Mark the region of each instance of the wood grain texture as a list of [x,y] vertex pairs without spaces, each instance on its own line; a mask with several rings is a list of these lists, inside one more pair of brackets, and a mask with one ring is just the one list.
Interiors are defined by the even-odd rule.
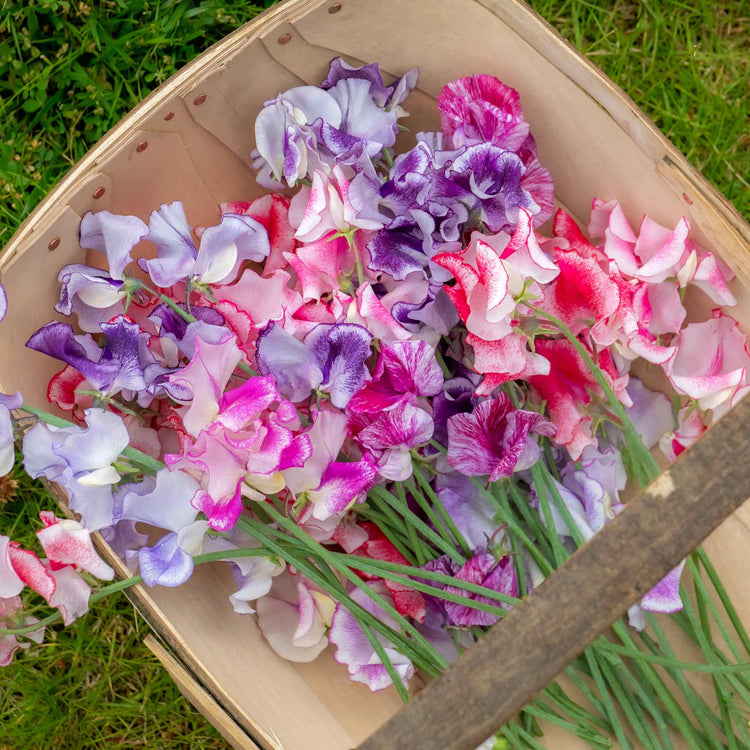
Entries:
[[507,721],[601,633],[708,536],[726,518],[750,496],[750,462],[743,459],[750,451],[750,399],[746,399],[638,496],[617,517],[569,559],[553,576],[460,658],[440,679],[433,682],[397,715],[359,746],[359,750],[390,750],[407,746],[413,750],[472,750]]

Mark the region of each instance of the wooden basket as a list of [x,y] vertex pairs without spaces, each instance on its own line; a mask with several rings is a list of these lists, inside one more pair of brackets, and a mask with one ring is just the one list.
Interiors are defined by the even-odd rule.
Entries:
[[[420,69],[419,86],[408,101],[410,131],[439,129],[435,97],[446,82],[473,73],[492,73],[521,92],[522,107],[538,143],[540,160],[554,175],[557,197],[576,218],[586,219],[593,197],[618,197],[633,224],[646,212],[655,220],[672,227],[683,214],[690,219],[695,240],[724,259],[736,273],[737,315],[747,331],[750,321],[750,230],[727,202],[686,161],[617,87],[518,0],[343,0],[293,0],[268,11],[207,51],[160,87],[94,147],[23,224],[0,257],[0,275],[11,297],[8,318],[0,328],[0,388],[6,392],[21,389],[30,404],[46,407],[46,384],[59,365],[23,346],[30,334],[50,319],[58,295],[57,272],[65,263],[97,262],[78,247],[78,225],[85,212],[103,210],[147,217],[161,203],[182,199],[191,225],[217,223],[221,201],[252,199],[261,193],[251,166],[254,118],[265,100],[294,85],[320,83],[332,58],[340,54],[351,63],[379,62],[384,71],[397,76],[415,65]],[[251,617],[234,615],[226,598],[234,587],[226,565],[200,568],[180,589],[138,588],[132,595],[160,640],[149,638],[152,648],[183,690],[235,747],[334,750],[355,747],[401,707],[393,690],[376,694],[348,681],[345,668],[335,663],[330,648],[313,664],[295,664],[282,660],[268,647]],[[746,622],[750,620],[750,599],[737,564],[747,561],[750,515],[745,504],[706,543]],[[546,746],[566,750],[584,745],[551,729]],[[464,737],[454,747],[471,746]],[[565,569],[551,580],[570,575]]]

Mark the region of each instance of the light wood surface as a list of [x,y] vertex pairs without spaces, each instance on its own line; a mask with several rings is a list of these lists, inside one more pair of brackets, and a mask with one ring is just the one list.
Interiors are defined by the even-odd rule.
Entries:
[[[24,223],[0,256],[0,278],[11,293],[8,319],[0,328],[0,390],[22,389],[31,404],[46,405],[46,384],[58,364],[22,346],[31,333],[50,319],[58,288],[55,276],[62,265],[86,260],[77,243],[79,218],[89,209],[138,214],[143,219],[162,202],[181,199],[192,224],[216,223],[221,201],[250,199],[262,193],[250,167],[254,119],[264,100],[291,86],[321,81],[331,58],[341,53],[350,63],[378,61],[387,74],[398,75],[417,65],[420,69],[420,85],[408,102],[410,132],[400,138],[405,147],[416,131],[439,127],[434,99],[444,84],[461,75],[490,72],[516,88],[538,144],[540,158],[555,178],[558,197],[578,219],[586,219],[592,198],[619,197],[633,225],[647,212],[659,222],[674,225],[682,214],[691,220],[694,238],[724,259],[738,274],[739,317],[746,331],[750,322],[748,227],[733,209],[679,154],[616,86],[569,46],[523,4],[514,0],[344,0],[338,13],[329,13],[329,2],[298,0],[278,5],[217,44],[160,87],[95,146]],[[187,678],[193,674],[243,732],[263,747],[291,750],[340,750],[357,745],[400,708],[393,690],[373,695],[365,688],[348,682],[344,668],[334,662],[330,649],[313,665],[295,665],[278,658],[265,643],[251,617],[233,614],[226,598],[234,586],[224,565],[200,568],[188,584],[176,590],[140,588],[134,595],[142,611],[184,666]],[[746,513],[727,520],[708,542],[715,562],[747,619],[749,596],[736,568],[745,559],[749,532]],[[546,738],[548,748],[572,750],[583,744],[554,731]],[[59,237],[59,247],[51,254],[48,243]],[[292,36],[287,44],[278,44],[282,33]],[[136,146],[145,140],[148,148],[137,153]]]

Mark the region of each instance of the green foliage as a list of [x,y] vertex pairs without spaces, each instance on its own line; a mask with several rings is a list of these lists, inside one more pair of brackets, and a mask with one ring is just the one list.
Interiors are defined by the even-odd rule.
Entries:
[[[239,0],[6,0],[0,4],[0,245],[5,244],[20,223],[70,167],[132,107],[193,57],[272,3],[268,0],[255,5]],[[750,214],[748,122],[748,13],[737,0],[530,0],[535,9],[618,83],[688,157],[745,215]],[[192,709],[141,642],[147,629],[123,596],[97,603],[91,615],[70,629],[52,633],[31,658],[18,657],[15,664],[3,671],[0,695],[0,749],[29,750],[40,748],[100,748],[107,742],[126,748],[223,748],[227,745]],[[0,506],[0,531],[34,548],[39,509],[53,507],[53,502],[37,484],[21,477],[14,499]]]

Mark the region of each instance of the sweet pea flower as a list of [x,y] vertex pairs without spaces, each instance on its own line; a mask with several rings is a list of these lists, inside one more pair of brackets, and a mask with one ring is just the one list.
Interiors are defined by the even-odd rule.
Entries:
[[658,613],[674,613],[680,611],[683,607],[679,589],[680,577],[685,564],[684,559],[679,565],[668,573],[661,581],[642,597],[641,601],[628,609],[629,624],[637,630],[644,630],[646,623],[643,611]]
[[272,649],[278,654],[289,661],[306,663],[313,661],[329,645],[326,631],[330,623],[333,600],[325,594],[317,590],[300,576],[296,576],[286,573],[275,579],[271,593],[257,600],[258,625]]
[[209,525],[207,521],[196,521],[181,528],[175,532],[171,532],[160,538],[153,546],[139,548],[138,553],[139,570],[144,582],[151,587],[157,585],[169,587],[177,587],[187,581],[192,574],[194,567],[193,557],[200,554],[204,537]]
[[[588,406],[592,401],[592,394],[601,398],[604,393],[583,359],[567,340],[537,339],[535,343],[536,353],[544,357],[550,364],[549,373],[542,375],[537,374],[529,378],[530,384],[541,400],[546,401],[551,420],[558,427],[553,441],[567,448],[573,460],[577,460],[587,445],[597,445],[591,433],[592,415]],[[608,380],[618,398],[627,408],[632,404],[626,390],[628,375],[619,374],[607,349],[599,353],[597,365]]]
[[[18,596],[6,598],[0,598],[0,627],[18,627],[19,623],[24,626],[31,625],[39,621],[35,617],[18,618],[23,604]],[[26,650],[32,645],[26,640],[19,641],[17,636],[13,635],[0,636],[0,667],[5,667],[12,663],[15,653],[20,649]],[[25,638],[38,643],[43,641],[45,627],[41,628],[26,635]]]
[[[411,618],[420,623],[425,622],[426,612],[426,602],[422,594],[405,584],[362,571],[360,575],[368,581],[381,581],[392,597],[395,609],[401,614]],[[365,539],[352,551],[356,555],[371,559],[407,566],[410,564],[388,539],[376,524],[369,522],[358,525],[365,533]]]
[[[344,415],[336,411],[321,410],[315,413],[312,429],[306,433],[311,445],[311,454],[301,467],[285,468],[282,472],[288,490],[296,500],[305,499],[309,501],[309,516],[320,522],[340,516],[349,507],[366,493],[374,483],[377,476],[377,467],[368,456],[356,461],[337,461],[347,435],[347,421]],[[308,519],[303,514],[302,523]]]
[[142,406],[147,406],[156,395],[162,395],[167,391],[176,398],[185,397],[184,391],[170,387],[167,377],[172,371],[158,362],[149,347],[150,334],[142,330],[139,325],[125,316],[121,315],[107,323],[102,323],[98,326],[104,334],[106,343],[102,350],[90,334],[75,335],[70,325],[58,322],[45,325],[33,334],[26,343],[27,347],[59,360],[73,367],[98,391],[108,397],[124,392],[127,400],[137,399]]
[[124,274],[125,269],[133,260],[131,253],[133,249],[148,233],[148,226],[135,216],[113,214],[107,211],[87,212],[81,221],[80,232],[80,244],[82,248],[89,248],[106,255],[109,270],[105,271],[82,264],[65,265],[58,274],[58,280],[61,284],[60,299],[54,309],[65,315],[76,314],[81,330],[94,333],[99,331],[100,324],[124,313],[124,301],[138,288],[129,283]]
[[470,414],[457,414],[448,419],[448,462],[452,467],[469,476],[488,476],[488,482],[494,482],[501,478],[512,476],[514,472],[530,468],[539,459],[539,447],[530,435],[537,434],[551,436],[555,434],[555,426],[539,413],[514,409],[509,396],[503,392],[495,397],[479,403]]
[[[482,547],[476,550],[476,554],[461,566],[446,555],[429,562],[424,566],[425,570],[441,573],[463,581],[476,584],[511,597],[518,597],[518,586],[512,559],[507,555],[499,559]],[[465,605],[435,597],[429,597],[444,613],[449,625],[461,627],[490,626],[500,619],[498,615],[482,611]],[[474,601],[478,601],[508,609],[510,605],[500,604],[495,600],[467,591],[465,589],[430,581],[433,587]]]
[[296,246],[294,235],[295,229],[289,224],[289,210],[290,202],[287,197],[276,193],[270,193],[262,196],[250,202],[242,201],[229,202],[220,204],[222,214],[232,214],[240,216],[248,216],[258,222],[265,228],[269,238],[270,252],[264,264],[263,273],[264,277],[273,275],[275,271],[286,266],[284,258],[284,253],[293,253]]
[[707,428],[699,409],[692,403],[680,409],[677,415],[677,428],[665,432],[659,441],[659,447],[671,463],[688,448],[694,444]]
[[48,603],[55,592],[56,586],[55,580],[36,554],[31,551],[21,548],[17,542],[12,541],[6,536],[0,534],[0,602],[16,596],[22,592],[25,586],[29,586],[32,590],[41,595]]
[[697,400],[701,409],[713,409],[715,416],[720,415],[733,406],[749,391],[748,374],[750,361],[745,334],[740,331],[736,321],[716,311],[712,320],[690,324],[681,331],[676,342],[677,352],[667,363],[666,373],[676,391]]
[[121,480],[115,465],[123,451],[129,444],[129,435],[121,418],[115,414],[97,409],[87,409],[85,413],[85,427],[72,426],[64,428],[58,428],[39,422],[24,435],[23,446],[24,468],[33,479],[42,476],[61,485],[68,495],[70,508],[80,514],[85,528],[94,531],[112,525],[114,512],[113,485]]
[[[393,684],[391,677],[369,640],[347,608],[338,603],[331,622],[329,640],[336,648],[335,657],[336,661],[347,666],[351,681],[366,684],[372,692],[384,689]],[[401,654],[379,633],[374,633],[374,637],[380,641],[386,654],[390,659],[399,678],[406,685],[414,674],[414,667],[410,660]],[[394,619],[360,589],[354,589],[350,595],[353,600],[386,625],[398,629]],[[382,584],[374,583],[368,585],[391,605],[392,600]]]
[[499,79],[488,75],[475,75],[458,79],[446,85],[438,96],[438,107],[440,111],[443,136],[455,148],[485,143],[518,154],[524,164],[525,172],[520,185],[529,192],[541,210],[534,221],[538,226],[553,214],[553,183],[548,171],[542,167],[536,156],[536,145],[520,107],[520,98],[518,92],[502,83]]
[[158,286],[168,288],[182,281],[190,281],[197,284],[226,284],[234,280],[245,261],[262,261],[269,255],[270,249],[267,231],[263,225],[247,215],[223,214],[219,224],[203,230],[200,240],[200,248],[196,249],[181,201],[165,204],[151,214],[147,239],[157,246],[157,258],[152,260],[140,260],[140,264]]
[[475,483],[464,474],[456,472],[438,475],[436,482],[437,494],[443,506],[451,517],[461,535],[472,551],[485,548],[497,533],[499,525],[495,518],[495,510],[489,503],[484,493],[480,492]]
[[379,472],[382,477],[395,481],[404,481],[412,475],[412,460],[410,451],[427,443],[433,435],[434,425],[431,415],[423,409],[404,399],[391,408],[381,412],[361,430],[357,434],[357,440],[364,449],[372,454],[377,462]]
[[696,285],[717,304],[733,306],[737,302],[726,284],[734,275],[719,259],[698,246],[688,238],[690,224],[683,216],[672,231],[645,216],[636,236],[617,201],[604,202],[597,199],[593,201],[589,232],[592,238],[604,239],[604,251],[611,260],[615,261],[622,275],[650,284],[660,284],[668,279],[675,279],[681,289],[690,284]]
[[9,395],[0,393],[0,477],[7,475],[12,470],[15,460],[15,440],[13,419],[10,410],[22,408],[23,399],[19,391],[13,394]]
[[409,395],[414,402],[421,397],[432,397],[441,392],[444,378],[432,347],[424,341],[398,341],[382,346],[372,380],[350,399],[348,407],[351,411],[360,412],[377,413],[401,404],[405,395]]
[[373,219],[359,215],[364,212],[365,206],[353,206],[350,194],[350,183],[340,166],[337,165],[327,174],[318,169],[313,172],[311,188],[303,186],[291,201],[290,216],[291,223],[296,226],[295,239],[303,243],[311,243],[336,233],[346,233],[354,229],[376,230],[382,228],[384,221],[381,217]]
[[77,570],[84,570],[96,577],[105,580],[112,580],[115,574],[113,569],[101,559],[95,550],[90,537],[91,531],[85,528],[78,522],[72,519],[58,519],[54,513],[43,511],[39,515],[45,527],[35,533],[54,571],[66,565],[72,566]]

